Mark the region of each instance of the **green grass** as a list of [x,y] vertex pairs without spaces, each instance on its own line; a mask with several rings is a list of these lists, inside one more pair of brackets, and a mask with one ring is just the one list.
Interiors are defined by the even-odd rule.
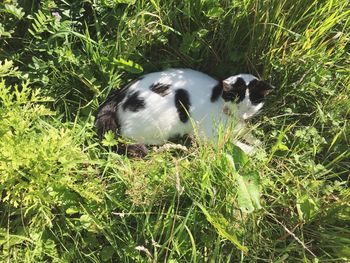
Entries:
[[[350,197],[349,182],[350,160],[350,97],[350,6],[347,0],[321,1],[314,0],[218,1],[207,0],[181,1],[104,0],[88,1],[7,1],[0,4],[0,262],[346,262],[350,261]],[[220,78],[243,72],[250,72],[270,81],[277,89],[267,100],[262,114],[252,120],[253,132],[263,142],[263,146],[254,157],[248,157],[224,139],[219,145],[197,145],[185,151],[173,150],[153,150],[145,160],[129,160],[110,151],[114,139],[106,137],[102,147],[93,128],[95,110],[111,90],[142,74],[168,67],[190,67]],[[55,18],[52,12],[58,12],[61,18]]]

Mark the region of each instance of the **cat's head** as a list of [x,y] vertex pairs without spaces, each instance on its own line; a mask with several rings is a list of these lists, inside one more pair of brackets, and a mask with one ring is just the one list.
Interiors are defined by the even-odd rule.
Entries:
[[225,110],[230,111],[234,111],[239,117],[243,119],[247,119],[251,117],[257,113],[262,107],[266,96],[274,87],[265,81],[261,80],[254,76],[249,74],[241,74],[233,76],[223,80],[223,92],[222,97],[225,101]]

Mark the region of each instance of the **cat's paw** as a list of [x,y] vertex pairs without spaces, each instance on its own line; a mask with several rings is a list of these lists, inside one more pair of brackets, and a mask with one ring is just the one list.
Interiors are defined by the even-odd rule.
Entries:
[[142,144],[129,144],[131,145],[127,145],[126,150],[126,155],[130,158],[143,158],[148,154],[148,150],[146,146]]

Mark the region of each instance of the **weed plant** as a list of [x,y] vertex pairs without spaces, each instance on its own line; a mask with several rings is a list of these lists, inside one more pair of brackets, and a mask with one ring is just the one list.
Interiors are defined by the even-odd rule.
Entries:
[[[350,258],[350,153],[349,149],[350,131],[350,5],[348,0],[260,0],[219,0],[152,1],[136,0],[46,0],[40,1],[7,0],[0,2],[0,262],[348,262]],[[268,80],[277,87],[276,92],[269,97],[261,114],[252,120],[252,131],[264,143],[255,156],[248,157],[228,141],[222,139],[218,145],[195,145],[186,151],[154,149],[145,160],[130,160],[110,150],[117,141],[108,134],[100,144],[94,130],[94,117],[98,106],[112,89],[118,88],[136,76],[169,67],[189,67],[203,71],[219,79],[241,72],[249,72]]]

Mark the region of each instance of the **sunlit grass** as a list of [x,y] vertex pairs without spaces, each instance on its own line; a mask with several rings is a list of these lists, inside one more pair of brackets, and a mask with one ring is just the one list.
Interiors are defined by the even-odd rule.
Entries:
[[[0,193],[0,261],[9,262],[275,262],[347,262],[350,258],[350,193],[349,188],[350,154],[349,150],[350,76],[350,9],[348,1],[274,1],[172,1],[47,1],[40,2],[10,1],[0,4]],[[189,67],[201,70],[219,79],[241,72],[250,72],[270,81],[277,89],[268,99],[261,114],[252,120],[253,133],[264,143],[256,155],[248,158],[230,143],[221,143],[219,147],[198,143],[186,151],[153,149],[145,160],[130,160],[113,152],[99,143],[94,132],[94,113],[109,92],[145,72],[160,70],[168,67]],[[51,12],[58,12],[61,17],[53,16]]]

